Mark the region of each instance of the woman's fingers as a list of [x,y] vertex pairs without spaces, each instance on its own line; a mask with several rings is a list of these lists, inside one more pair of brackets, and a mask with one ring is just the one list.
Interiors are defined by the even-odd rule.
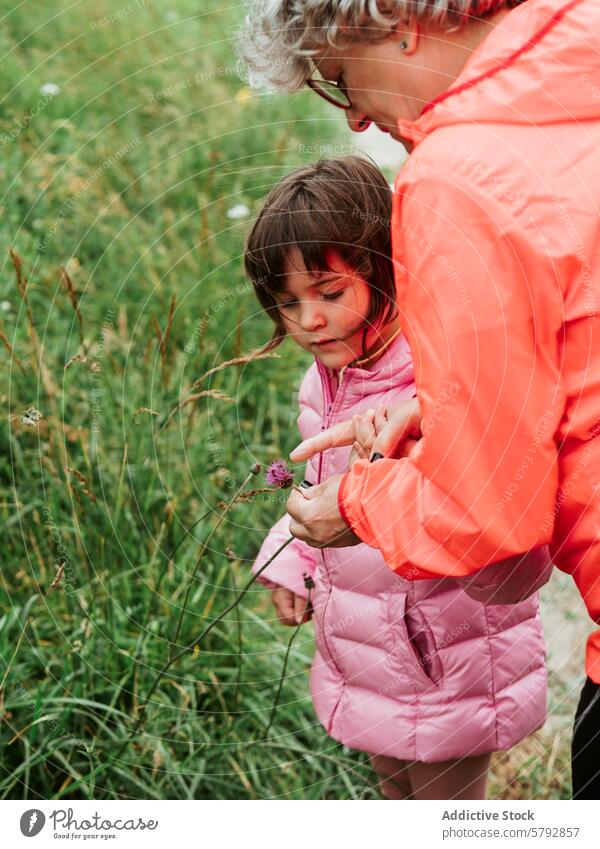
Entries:
[[387,407],[387,419],[374,441],[371,454],[378,453],[386,457],[399,457],[402,443],[408,437],[414,439],[420,436],[420,409],[417,397]]
[[349,420],[340,423],[300,443],[290,454],[290,460],[294,462],[299,462],[308,459],[314,455],[330,448],[348,445],[352,445],[355,440],[353,420]]

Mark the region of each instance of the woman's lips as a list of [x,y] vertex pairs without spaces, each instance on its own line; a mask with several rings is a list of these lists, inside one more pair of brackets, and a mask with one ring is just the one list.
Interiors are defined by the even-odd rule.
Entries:
[[337,340],[335,339],[330,339],[326,340],[318,341],[311,343],[315,346],[321,348],[337,342]]

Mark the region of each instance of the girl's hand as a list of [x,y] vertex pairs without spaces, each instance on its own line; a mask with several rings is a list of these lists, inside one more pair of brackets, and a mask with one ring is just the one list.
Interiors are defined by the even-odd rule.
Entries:
[[312,608],[309,608],[305,615],[303,615],[306,607],[306,599],[283,587],[279,587],[272,591],[272,602],[279,620],[282,625],[295,626],[299,624],[311,620]]

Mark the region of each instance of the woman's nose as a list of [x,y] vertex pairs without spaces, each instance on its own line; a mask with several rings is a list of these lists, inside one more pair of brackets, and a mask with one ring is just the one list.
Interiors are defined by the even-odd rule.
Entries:
[[346,116],[347,122],[351,131],[359,133],[368,129],[372,122],[367,115],[361,113],[355,112],[353,108],[346,110]]

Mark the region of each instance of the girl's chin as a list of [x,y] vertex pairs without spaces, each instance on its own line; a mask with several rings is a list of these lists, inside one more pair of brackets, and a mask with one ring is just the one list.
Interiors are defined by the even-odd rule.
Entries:
[[329,351],[323,350],[314,352],[316,357],[324,365],[330,368],[340,369],[346,366],[353,361],[354,357],[349,355],[347,351]]

